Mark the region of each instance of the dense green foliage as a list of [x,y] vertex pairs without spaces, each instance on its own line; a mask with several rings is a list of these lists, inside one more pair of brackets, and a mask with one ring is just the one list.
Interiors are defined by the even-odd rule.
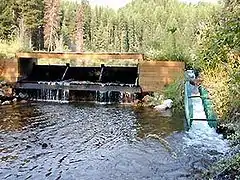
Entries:
[[43,27],[43,1],[41,0],[11,0],[7,1],[1,1],[0,4],[0,9],[2,13],[0,15],[0,35],[1,39],[7,40],[12,39],[16,39],[17,36],[22,44],[22,46],[32,46],[30,45],[37,46],[39,43],[40,38],[41,40],[41,30]]
[[1,11],[0,18],[0,37],[4,39],[5,39],[9,38],[11,34],[14,27],[13,22],[13,14],[11,13],[12,9],[11,4],[10,6],[11,2],[12,1],[0,1],[0,13]]
[[215,165],[207,172],[203,174],[202,179],[209,179],[226,180],[224,179],[238,180],[240,177],[239,171],[240,167],[240,154],[238,154],[228,159],[225,159],[219,162]]
[[[84,27],[84,51],[107,51],[130,52],[142,52],[151,58],[158,59],[189,60],[191,57],[191,48],[194,46],[195,36],[201,23],[208,20],[208,19],[215,10],[216,7],[208,4],[190,5],[180,3],[176,0],[162,1],[164,0],[154,1],[136,0],[116,12],[109,8],[99,7],[91,8],[87,2],[86,5]],[[72,18],[68,18],[65,12],[76,12],[76,6],[72,6],[70,2],[63,2],[64,11],[67,19],[69,19],[68,24],[74,24]],[[70,36],[65,36],[66,39],[71,39],[71,42],[74,42],[75,38],[71,33]],[[72,45],[67,41],[63,43],[71,50]],[[69,32],[74,32],[73,26],[71,26]],[[65,24],[64,27],[69,28]]]
[[[214,106],[221,120],[220,123],[224,123],[226,127],[234,129],[235,133],[228,137],[228,138],[232,140],[234,147],[239,150],[240,134],[240,2],[237,0],[225,0],[224,6],[211,23],[205,26],[200,33],[200,37],[198,47],[197,58],[194,64],[196,67],[201,69],[203,74],[204,84],[210,92],[211,97],[214,103]],[[219,179],[240,179],[240,174],[239,167],[240,169],[239,152],[233,157],[217,163],[208,173],[208,178]]]
[[225,119],[229,119],[230,114],[235,115],[233,112],[237,112],[236,108],[239,112],[240,106],[240,59],[239,55],[240,45],[240,2],[236,0],[228,0],[222,10],[213,22],[206,27],[201,33],[202,36],[198,54],[198,63],[196,63],[204,72],[205,77],[206,81],[205,82],[211,92],[212,89],[212,95],[215,101],[216,101],[215,105],[219,114],[221,118]]
[[[148,57],[161,60],[163,59],[172,60],[190,60],[192,56],[197,34],[202,23],[207,21],[218,7],[208,4],[202,3],[195,5],[181,3],[176,0],[147,0],[137,0],[133,1],[123,8],[116,11],[112,9],[103,7],[91,7],[88,1],[85,0],[81,2],[84,4],[84,22],[83,26],[84,46],[83,50],[97,52],[101,51],[108,52],[116,51],[119,52],[140,52],[145,53]],[[79,48],[77,45],[79,37],[77,24],[81,23],[78,18],[77,12],[78,4],[72,1],[62,0],[59,14],[54,5],[60,0],[43,1],[45,0],[20,0],[14,1],[12,0],[0,2],[0,8],[1,12],[0,19],[0,37],[3,39],[11,39],[19,37],[21,42],[25,45],[33,49],[42,50],[44,42],[43,37],[43,26],[45,29],[45,47],[49,50],[62,50],[74,51]],[[51,32],[54,33],[50,39]],[[54,17],[50,17],[51,12]],[[44,19],[44,12],[45,14],[45,22]]]
[[199,59],[200,61],[199,66],[203,68],[213,68],[218,67],[224,65],[239,67],[239,61],[232,62],[232,59],[228,56],[235,53],[239,53],[240,47],[240,8],[240,2],[236,0],[230,0],[225,3],[225,6],[221,12],[216,17],[213,22],[203,29],[201,33],[202,37],[200,46]]
[[168,98],[173,100],[173,110],[176,112],[183,112],[184,104],[184,82],[183,77],[178,77],[174,82],[170,84],[166,87],[165,88],[163,92],[164,93],[164,97]]

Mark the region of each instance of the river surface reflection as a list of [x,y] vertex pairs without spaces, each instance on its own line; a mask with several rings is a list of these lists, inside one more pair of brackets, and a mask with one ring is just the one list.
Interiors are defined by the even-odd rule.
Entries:
[[208,144],[212,140],[205,138],[201,144],[194,145],[196,137],[199,143],[199,136],[192,136],[191,132],[185,132],[184,127],[184,117],[177,115],[173,115],[173,117],[163,117],[157,112],[151,109],[145,108],[138,108],[126,106],[121,106],[86,104],[50,104],[38,103],[40,104],[11,106],[5,107],[0,110],[0,179],[101,179],[157,179],[196,179],[201,172],[225,153],[224,149],[227,149],[227,144],[219,137],[219,142],[222,142],[221,147],[211,146],[205,148],[204,143]]

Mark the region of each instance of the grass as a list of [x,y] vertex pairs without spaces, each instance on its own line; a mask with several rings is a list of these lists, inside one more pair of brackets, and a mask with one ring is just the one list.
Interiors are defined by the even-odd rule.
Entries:
[[202,179],[225,179],[239,180],[240,178],[240,153],[238,153],[233,156],[227,159],[224,159],[215,164],[206,172],[202,175]]
[[22,48],[21,49],[21,44],[19,40],[14,40],[8,41],[4,40],[0,40],[0,58],[9,59],[13,58],[15,57],[15,53],[21,50]]
[[230,129],[233,129],[235,133],[227,136],[230,143],[238,153],[233,152],[234,155],[230,157],[227,157],[223,160],[213,165],[204,175],[206,175],[204,179],[240,179],[240,152],[239,154],[240,146],[239,147],[240,139],[240,85],[239,87],[240,81],[240,66],[238,62],[228,62],[228,64],[224,66],[220,66],[216,68],[209,69],[205,69],[202,74],[204,81],[203,80],[204,85],[208,90],[211,98],[214,104],[215,111],[217,112],[219,119],[221,119],[220,123]]
[[89,67],[89,66],[100,67],[102,63],[103,64],[107,66],[128,66],[126,67],[132,66],[136,66],[138,62],[134,60],[84,60],[78,59],[80,60],[61,59],[39,59],[38,64],[41,65],[46,65],[50,64],[61,65],[59,64],[63,65],[67,63],[68,63],[72,66],[78,66]]
[[178,112],[182,112],[184,108],[184,79],[181,75],[181,77],[176,78],[176,80],[164,88],[163,93],[165,98],[167,98],[173,100],[173,105],[174,111]]

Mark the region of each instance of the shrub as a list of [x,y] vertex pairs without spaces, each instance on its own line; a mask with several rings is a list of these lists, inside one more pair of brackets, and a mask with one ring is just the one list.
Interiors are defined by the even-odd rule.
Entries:
[[175,81],[164,88],[163,93],[165,98],[168,98],[173,100],[173,110],[178,112],[183,111],[184,107],[184,82],[183,77],[180,77],[175,80]]

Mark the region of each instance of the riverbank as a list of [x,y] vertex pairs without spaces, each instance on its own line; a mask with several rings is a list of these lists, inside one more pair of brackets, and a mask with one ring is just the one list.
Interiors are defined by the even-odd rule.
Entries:
[[236,69],[232,69],[232,71],[226,71],[226,69],[222,67],[211,70],[206,70],[202,73],[204,80],[203,84],[208,89],[210,97],[214,104],[215,111],[217,112],[219,119],[219,124],[217,128],[217,132],[223,134],[223,137],[229,141],[231,147],[230,151],[225,158],[214,164],[204,174],[204,179],[238,179],[240,178],[240,104],[239,87],[239,83],[237,79],[237,73]]
[[13,85],[8,83],[4,81],[0,81],[0,106],[7,105],[9,105],[19,103],[27,103],[27,97],[24,95],[16,96],[13,90]]

